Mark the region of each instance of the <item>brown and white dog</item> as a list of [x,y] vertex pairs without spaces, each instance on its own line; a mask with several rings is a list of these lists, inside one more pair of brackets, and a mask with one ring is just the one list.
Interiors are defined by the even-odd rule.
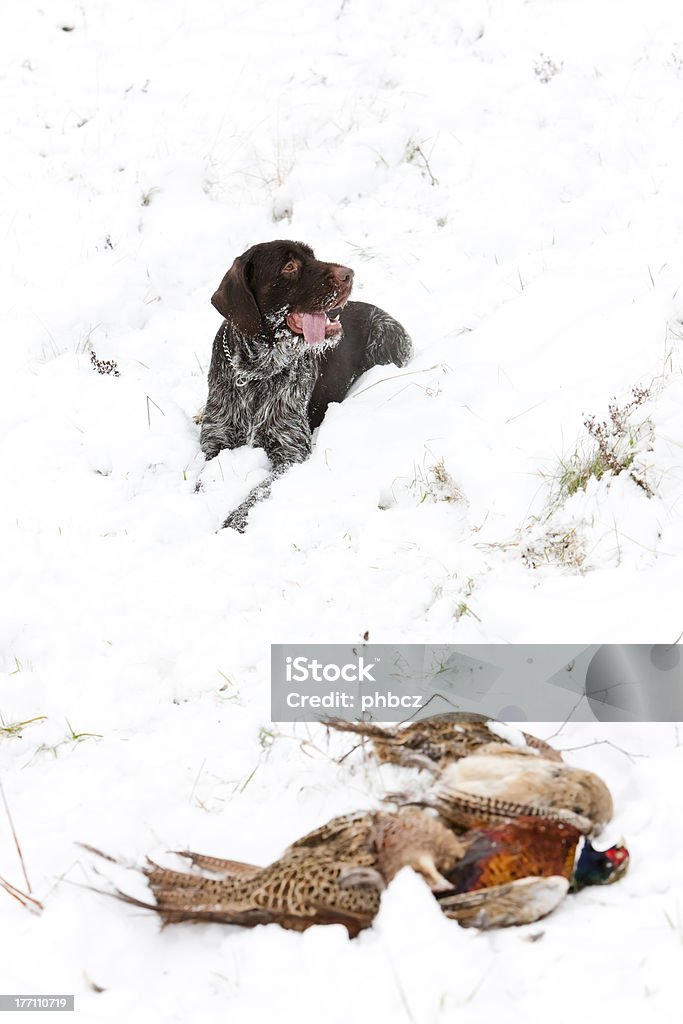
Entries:
[[309,246],[293,241],[275,241],[254,245],[234,261],[211,301],[225,319],[215,339],[208,379],[208,396],[202,419],[200,444],[207,461],[224,449],[246,445],[263,446],[272,463],[272,472],[228,517],[223,525],[243,532],[251,506],[269,494],[272,481],[294,463],[304,461],[310,453],[312,432],[322,421],[329,403],[342,401],[352,384],[368,369],[379,364],[404,365],[412,354],[412,342],[401,324],[374,305],[349,300],[353,282],[353,270],[339,264],[319,261]]

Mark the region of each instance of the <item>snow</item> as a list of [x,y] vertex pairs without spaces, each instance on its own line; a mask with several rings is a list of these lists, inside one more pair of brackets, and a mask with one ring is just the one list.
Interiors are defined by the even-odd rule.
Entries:
[[[82,1020],[341,1020],[490,1021],[504,1000],[506,1021],[527,1020],[548,1004],[560,1023],[584,1012],[677,1021],[683,910],[681,738],[674,725],[576,725],[556,737],[572,761],[606,776],[634,859],[624,882],[569,898],[541,926],[481,935],[444,920],[419,878],[403,873],[388,889],[376,927],[352,943],[337,926],[298,935],[267,927],[248,932],[209,926],[160,929],[153,917],[77,887],[98,880],[79,839],[134,861],[184,847],[264,863],[327,816],[378,802],[390,772],[333,757],[348,747],[311,726],[278,730],[269,720],[269,643],[359,640],[367,630],[372,642],[671,642],[678,636],[683,522],[681,319],[683,29],[676,0],[652,4],[404,0],[236,3],[232,0],[23,3],[7,0],[0,40],[2,106],[0,455],[3,477],[0,713],[5,726],[38,718],[15,735],[0,733],[2,778],[42,917],[2,898],[4,992],[74,992]],[[253,510],[247,534],[213,531],[268,469],[262,451],[223,453],[193,493],[202,464],[193,416],[203,403],[212,340],[220,321],[208,300],[234,256],[258,240],[298,238],[356,270],[355,298],[376,302],[402,321],[413,336],[417,355],[406,369],[374,368],[324,420],[312,458],[275,483],[271,499]],[[654,492],[650,498],[629,472],[592,480],[569,498],[556,493],[560,463],[590,444],[583,417],[606,418],[613,397],[623,406],[637,384],[652,390],[634,416],[634,466]],[[22,883],[16,853],[0,812],[0,876]],[[94,372],[90,351],[118,365],[119,378]]]

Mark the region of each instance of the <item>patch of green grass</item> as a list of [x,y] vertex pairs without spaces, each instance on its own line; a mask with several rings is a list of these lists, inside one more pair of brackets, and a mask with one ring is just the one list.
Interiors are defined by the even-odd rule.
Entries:
[[25,767],[31,764],[41,753],[51,753],[56,759],[59,755],[60,748],[70,744],[72,750],[81,743],[91,739],[96,740],[102,739],[104,735],[84,731],[80,732],[74,729],[70,722],[66,719],[67,731],[66,736],[61,740],[53,744],[48,744],[44,743],[38,746]]
[[71,723],[66,719],[69,734],[66,740],[78,744],[88,739],[99,739],[103,738],[102,734],[98,734],[87,732],[76,732],[71,725]]
[[584,490],[592,477],[600,480],[608,468],[599,452],[588,455],[581,455],[578,450],[566,459],[560,461],[557,483],[561,496],[570,497],[580,490]]
[[470,616],[479,622],[483,621],[480,618],[466,602],[462,601],[456,607],[454,611],[454,617],[458,622],[464,615]]
[[218,689],[219,698],[221,701],[239,703],[241,699],[241,695],[239,689],[234,681],[224,672],[217,667],[218,674],[222,677],[225,682]]
[[28,720],[8,722],[0,712],[0,735],[13,736],[21,737],[24,728],[30,725],[38,722],[47,720],[47,716],[36,716]]
[[275,741],[280,735],[278,731],[274,729],[269,729],[263,726],[259,729],[258,740],[260,746],[263,751],[267,751],[271,748]]
[[257,764],[249,774],[243,781],[238,782],[234,788],[233,792],[243,793],[251,782],[255,775],[258,770],[259,765]]

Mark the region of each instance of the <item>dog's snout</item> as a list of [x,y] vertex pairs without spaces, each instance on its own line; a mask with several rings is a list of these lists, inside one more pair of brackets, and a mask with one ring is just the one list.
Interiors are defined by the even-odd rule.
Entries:
[[350,268],[342,266],[335,266],[333,273],[335,279],[338,284],[345,285],[351,285],[355,273]]

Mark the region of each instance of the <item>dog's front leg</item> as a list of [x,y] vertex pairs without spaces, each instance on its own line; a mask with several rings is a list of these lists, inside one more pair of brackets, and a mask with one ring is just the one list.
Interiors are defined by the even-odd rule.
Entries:
[[288,464],[283,464],[271,472],[263,481],[252,489],[242,503],[232,512],[228,515],[221,528],[231,528],[241,533],[246,530],[248,513],[256,503],[267,498],[270,494],[273,481],[287,470]]
[[231,528],[243,533],[246,528],[249,511],[258,502],[267,498],[270,494],[273,481],[284,474],[292,465],[305,461],[311,450],[311,431],[308,423],[300,423],[294,431],[291,424],[287,424],[287,430],[271,430],[264,439],[263,446],[273,465],[273,470],[263,481],[252,489],[244,500],[224,521],[223,528]]

